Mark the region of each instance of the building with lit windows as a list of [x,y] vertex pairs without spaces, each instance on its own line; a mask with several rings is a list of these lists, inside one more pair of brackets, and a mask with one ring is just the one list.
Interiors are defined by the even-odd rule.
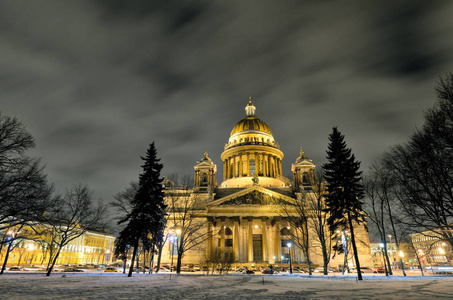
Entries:
[[423,265],[427,265],[441,263],[453,263],[453,251],[451,245],[437,233],[433,231],[425,231],[420,233],[412,234],[411,235],[412,244],[417,252],[419,258]]
[[[282,166],[283,154],[268,125],[256,116],[256,108],[250,100],[245,109],[245,117],[234,126],[221,156],[223,181],[218,185],[215,178],[218,167],[207,154],[194,166],[195,174],[194,189],[177,191],[174,187],[165,191],[167,201],[178,193],[180,198],[186,197],[198,203],[190,215],[203,223],[203,230],[206,238],[203,242],[186,253],[183,258],[183,264],[197,264],[214,252],[219,251],[225,256],[232,257],[235,263],[244,266],[287,263],[290,256],[294,263],[305,264],[306,259],[301,250],[292,243],[293,247],[288,247],[293,229],[282,212],[280,202],[292,203],[303,194],[312,194],[311,186],[314,181],[315,164],[302,151],[291,167],[293,179],[283,177]],[[162,258],[162,263],[170,263],[173,256],[176,255],[175,246],[178,237],[177,232],[180,218],[171,214],[168,218],[167,231],[171,238],[165,248]],[[356,231],[358,240],[359,256],[364,265],[372,265],[368,234],[363,226],[357,226]],[[315,264],[322,265],[322,255],[314,237],[310,242],[310,261]],[[336,255],[330,265],[337,268],[343,264],[343,255]],[[171,187],[171,183],[167,182],[167,187]]]
[[[26,226],[18,228],[14,226],[2,233],[3,245],[0,255],[0,261],[3,263],[9,244],[13,243],[8,258],[7,266],[17,266],[28,267],[34,265],[47,265],[49,261],[51,242],[51,231],[46,229],[45,225],[38,225],[37,227],[39,234],[30,228]],[[56,265],[89,265],[108,264],[112,262],[114,248],[115,236],[106,232],[90,230],[73,240],[63,247],[57,260]]]

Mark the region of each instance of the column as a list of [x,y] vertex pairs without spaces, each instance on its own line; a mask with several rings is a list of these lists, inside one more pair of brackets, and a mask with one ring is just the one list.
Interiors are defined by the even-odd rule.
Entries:
[[227,164],[227,159],[225,159],[223,169],[223,180],[226,180],[227,176],[226,178],[227,170],[226,166]]
[[239,176],[237,177],[242,177],[243,171],[243,165],[242,158],[242,154],[240,154],[239,157]]
[[276,178],[277,176],[277,170],[276,161],[276,157],[274,156],[272,157],[273,163],[273,177]]
[[259,171],[259,160],[257,152],[254,153],[255,165],[255,173],[258,177]]
[[253,262],[253,238],[252,219],[250,218],[247,219],[248,223],[248,262]]
[[266,226],[266,218],[262,218],[262,254],[263,262],[267,262],[269,261],[268,258],[267,243]]
[[232,157],[233,163],[233,172],[232,176],[233,174],[232,178],[235,178],[236,176],[236,156],[234,156]]
[[208,218],[207,225],[207,236],[206,253],[207,257],[209,260],[211,255],[212,249],[212,222],[210,218]]
[[220,240],[220,250],[222,258],[224,257],[225,249],[225,219],[223,218],[221,218],[220,225],[220,233],[221,231]]
[[280,176],[284,176],[282,174],[282,170],[281,159],[279,159],[279,170]]
[[274,256],[276,256],[276,260],[279,261],[281,261],[281,250],[280,231],[280,222],[278,221],[276,221],[274,225],[274,235],[275,233],[274,242],[274,252],[275,250]]
[[233,240],[233,244],[234,260],[235,262],[239,261],[240,256],[239,255],[239,226],[238,217],[235,217],[234,219],[234,223]]
[[247,153],[247,174],[248,176],[252,175],[250,173],[250,155],[251,154]]

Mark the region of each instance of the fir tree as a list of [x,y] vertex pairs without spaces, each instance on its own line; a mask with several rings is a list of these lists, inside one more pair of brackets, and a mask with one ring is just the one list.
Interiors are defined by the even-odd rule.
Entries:
[[140,239],[145,246],[149,241],[158,237],[158,232],[164,228],[166,222],[165,215],[166,207],[164,200],[162,189],[162,179],[159,174],[164,166],[158,162],[161,160],[156,157],[157,153],[153,142],[149,147],[145,157],[141,157],[145,162],[143,166],[143,172],[139,177],[139,186],[132,202],[133,207],[130,213],[122,220],[117,224],[127,223],[126,227],[122,230],[117,241],[116,250],[117,255],[125,253],[129,245],[134,248],[131,265],[128,276],[129,278],[132,274],[134,261],[139,245]]
[[327,183],[326,210],[329,214],[328,223],[330,231],[334,234],[338,231],[342,231],[349,230],[352,245],[358,273],[358,279],[362,280],[354,232],[353,222],[357,224],[364,223],[366,215],[362,208],[362,199],[364,195],[363,187],[361,181],[360,161],[356,161],[354,154],[351,154],[351,149],[348,149],[343,136],[335,126],[332,133],[329,137],[330,142],[328,146],[327,157],[328,162],[323,165],[325,172],[325,179]]

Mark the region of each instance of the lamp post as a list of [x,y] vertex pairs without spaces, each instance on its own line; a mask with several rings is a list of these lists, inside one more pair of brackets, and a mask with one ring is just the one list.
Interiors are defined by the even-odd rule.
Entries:
[[170,272],[172,272],[173,263],[173,259],[174,245],[174,236],[172,235],[170,236],[171,248],[171,261]]
[[384,254],[383,247],[384,249],[384,243],[379,243],[379,247],[380,246],[383,259],[384,264],[384,268],[386,276],[388,276],[388,273],[386,264],[386,260]]
[[176,230],[176,234],[175,239],[177,254],[177,263],[176,272],[178,268],[178,264],[180,264],[179,246],[179,235],[181,234],[181,230],[179,228],[177,229]]
[[289,254],[290,270],[290,274],[294,273],[292,271],[292,265],[291,250],[291,243],[287,243],[287,245],[289,250]]

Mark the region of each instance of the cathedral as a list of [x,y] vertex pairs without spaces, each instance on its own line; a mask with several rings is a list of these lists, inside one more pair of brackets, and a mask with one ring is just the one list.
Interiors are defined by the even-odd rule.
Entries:
[[[285,264],[291,259],[293,264],[305,265],[308,256],[312,264],[322,266],[322,254],[314,233],[309,236],[309,254],[305,255],[301,248],[294,243],[295,231],[288,219],[289,214],[282,209],[282,203],[292,203],[303,196],[313,193],[311,187],[314,182],[315,166],[312,161],[306,157],[302,150],[291,167],[293,179],[285,178],[282,174],[282,162],[284,155],[275,139],[269,126],[256,116],[256,108],[250,99],[245,108],[245,117],[233,127],[228,141],[221,156],[223,167],[223,180],[219,186],[216,181],[217,166],[207,154],[194,166],[195,176],[193,189],[175,189],[167,180],[166,200],[172,210],[168,217],[166,233],[170,237],[162,255],[162,263],[169,263],[177,253],[177,247],[184,247],[185,252],[182,260],[182,264],[201,264],[215,253],[220,253],[225,257],[229,257],[235,265],[251,267]],[[358,226],[355,230],[358,239],[359,257],[363,266],[370,264],[370,251],[368,234],[363,226]],[[343,265],[344,255],[334,255],[332,251],[330,266],[337,269]],[[179,236],[189,231],[187,216],[190,214],[193,237],[189,238]],[[190,213],[184,213],[184,208],[190,207]],[[353,266],[353,259],[348,259],[348,265]]]

